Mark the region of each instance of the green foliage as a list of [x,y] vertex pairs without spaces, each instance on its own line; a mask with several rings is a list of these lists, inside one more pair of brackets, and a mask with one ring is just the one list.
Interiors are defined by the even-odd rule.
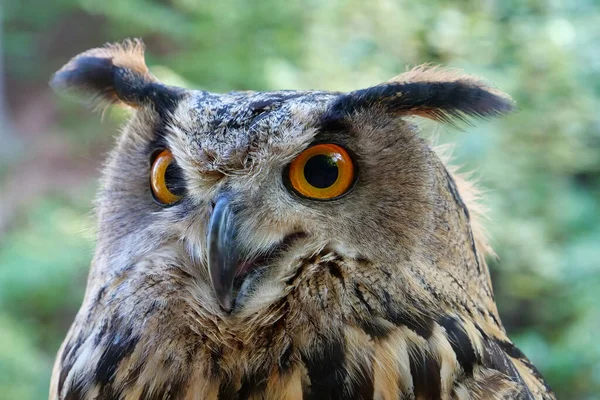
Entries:
[[[63,198],[45,199],[28,209],[27,215],[22,218],[20,227],[5,235],[0,246],[0,309],[9,315],[0,322],[9,321],[9,317],[17,319],[19,327],[6,331],[6,335],[17,335],[17,330],[25,330],[29,337],[23,338],[21,342],[32,344],[47,351],[46,357],[51,356],[57,349],[83,297],[88,267],[93,245],[92,223],[83,206]],[[90,202],[88,193],[84,204]],[[34,352],[35,347],[29,351]]]
[[49,372],[52,366],[52,360],[37,347],[31,337],[31,330],[20,326],[18,321],[11,317],[0,314],[0,389],[5,399],[41,399],[47,396],[48,389],[47,384],[49,377]]
[[[131,36],[144,37],[149,46],[147,60],[153,71],[167,81],[180,84],[185,81],[208,90],[306,88],[349,90],[379,83],[405,70],[405,66],[429,62],[459,68],[486,78],[515,97],[521,112],[502,120],[466,128],[461,132],[425,124],[443,142],[456,142],[456,161],[477,172],[490,212],[489,228],[499,260],[490,260],[500,311],[511,337],[534,360],[562,399],[600,399],[600,346],[595,336],[600,327],[600,313],[597,302],[600,285],[600,102],[600,6],[592,0],[518,0],[474,2],[433,0],[265,1],[228,0],[219,2],[127,0],[61,0],[57,2],[26,0],[5,6],[5,49],[8,74],[16,80],[42,82],[71,55],[90,47]],[[4,345],[0,345],[0,392],[16,399],[40,398],[48,379],[51,360],[81,300],[92,246],[82,224],[89,224],[89,184],[82,187],[82,202],[61,198],[43,199],[25,210],[17,225],[0,239],[0,331]],[[56,128],[75,145],[65,150],[80,155],[99,128],[96,120],[72,104],[61,103],[62,120]],[[47,35],[58,37],[62,42],[53,53]]]

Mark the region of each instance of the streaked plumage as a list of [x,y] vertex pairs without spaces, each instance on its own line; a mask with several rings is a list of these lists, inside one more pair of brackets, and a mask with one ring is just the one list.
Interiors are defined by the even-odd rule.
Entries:
[[[490,117],[511,111],[513,104],[507,96],[470,77],[434,68],[417,68],[380,85],[350,93],[307,91],[209,93],[165,86],[156,80],[145,66],[141,41],[131,41],[92,50],[75,57],[53,77],[54,87],[79,91],[105,102],[126,104],[134,109],[107,164],[98,201],[98,240],[84,302],[57,356],[50,392],[50,399],[458,399],[551,399],[555,398],[535,368],[507,337],[497,312],[484,255],[490,252],[480,220],[475,187],[449,167],[406,117],[421,116],[444,122],[471,117]],[[350,150],[357,166],[356,184],[342,197],[328,202],[301,198],[286,187],[285,167],[306,148],[317,142],[337,143]],[[181,201],[167,207],[155,203],[149,183],[153,155],[157,149],[169,149],[181,172],[177,182],[185,190]],[[235,270],[229,275],[214,265],[222,260],[221,248],[211,242],[216,210],[235,223]]]

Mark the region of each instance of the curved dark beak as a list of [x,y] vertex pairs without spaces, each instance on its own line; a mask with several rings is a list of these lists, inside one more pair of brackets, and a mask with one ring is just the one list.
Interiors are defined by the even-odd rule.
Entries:
[[236,244],[236,238],[237,234],[235,217],[229,197],[226,195],[221,195],[216,201],[209,223],[207,240],[208,244],[208,267],[213,289],[222,308],[228,312],[232,310],[233,296],[233,286],[236,275],[241,264],[239,255],[239,251]]

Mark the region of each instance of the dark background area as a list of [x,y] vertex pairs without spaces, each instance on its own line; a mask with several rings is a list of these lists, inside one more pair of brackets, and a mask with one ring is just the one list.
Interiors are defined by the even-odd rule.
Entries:
[[541,370],[561,399],[600,399],[600,127],[600,6],[596,0],[460,0],[287,1],[101,0],[10,0],[2,5],[0,116],[0,392],[3,399],[45,399],[54,355],[82,300],[94,239],[92,202],[102,161],[126,115],[123,110],[111,110],[101,117],[73,101],[54,95],[46,85],[52,73],[80,51],[128,37],[142,37],[148,46],[147,61],[153,73],[168,83],[219,91],[238,89],[306,89],[353,90],[382,82],[412,66],[426,62],[459,68],[488,80],[517,99],[520,111],[502,120],[470,126],[461,131],[424,123],[426,135],[437,136],[440,143],[455,143],[456,162],[473,172],[484,189],[490,220],[487,224],[498,259],[490,259],[498,305],[510,336]]

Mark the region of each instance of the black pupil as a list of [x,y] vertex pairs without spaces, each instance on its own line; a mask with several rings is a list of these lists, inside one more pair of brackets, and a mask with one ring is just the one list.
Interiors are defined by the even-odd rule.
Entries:
[[165,172],[165,183],[168,189],[172,194],[180,196],[184,195],[186,190],[184,177],[182,169],[174,161],[170,163]]
[[304,175],[307,182],[311,185],[317,188],[324,189],[333,185],[337,180],[339,172],[336,161],[331,157],[327,155],[315,155],[306,162],[304,169]]

